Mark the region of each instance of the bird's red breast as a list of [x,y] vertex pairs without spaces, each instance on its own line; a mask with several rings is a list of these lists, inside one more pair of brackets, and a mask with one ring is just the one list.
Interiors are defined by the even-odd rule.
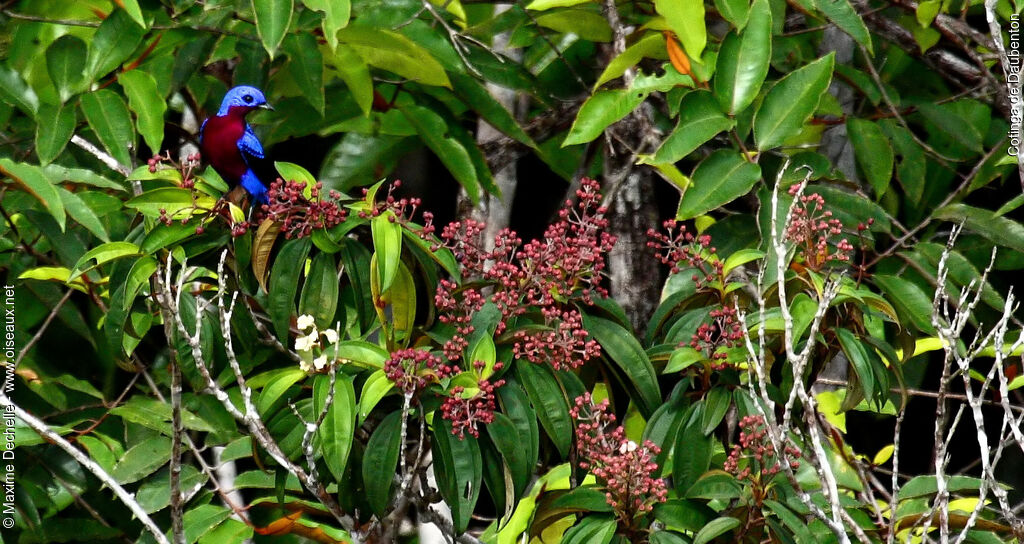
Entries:
[[203,128],[201,148],[202,155],[226,181],[233,184],[238,182],[248,167],[238,148],[238,142],[245,130],[244,112],[237,116],[233,110],[227,115],[210,117]]

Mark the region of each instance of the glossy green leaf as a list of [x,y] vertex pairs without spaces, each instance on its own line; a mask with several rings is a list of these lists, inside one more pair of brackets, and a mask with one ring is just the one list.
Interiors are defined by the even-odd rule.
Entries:
[[730,33],[723,42],[718,55],[713,86],[715,98],[724,110],[733,115],[743,111],[752,103],[760,91],[768,72],[771,50],[772,18],[768,0],[755,0],[749,11],[749,18],[741,34]]
[[591,0],[532,0],[525,8],[536,11],[542,11],[554,8],[563,7],[570,7],[588,2]]
[[827,18],[852,37],[870,52],[872,51],[872,41],[862,15],[858,13],[849,0],[814,0],[815,5]]
[[476,112],[492,126],[513,139],[530,147],[537,146],[508,110],[499,102],[493,96],[484,85],[468,75],[453,72],[450,77],[454,91],[465,104]]
[[[154,513],[170,505],[170,493],[169,470],[163,470],[158,473],[146,478],[136,493],[136,498],[143,510],[149,513]],[[181,467],[180,482],[180,487],[183,491],[194,489],[205,484],[208,478],[206,474],[201,472],[192,465],[183,463]]]
[[880,199],[888,188],[892,175],[895,155],[888,139],[877,124],[868,120],[850,118],[846,122],[849,139],[854,148],[857,163],[874,190],[876,199]]
[[272,60],[280,46],[289,28],[294,10],[294,0],[252,0],[252,5],[256,21],[257,32],[264,47]]
[[367,378],[362,387],[359,397],[357,420],[357,425],[361,426],[372,411],[384,396],[394,389],[394,384],[386,375],[383,370],[376,370]]
[[337,309],[339,286],[337,274],[337,268],[334,255],[326,253],[319,253],[312,261],[300,294],[299,315],[312,315],[319,330],[334,328],[333,320]]
[[875,377],[871,367],[866,346],[850,330],[839,327],[836,331],[841,347],[848,359],[862,387],[863,398],[873,399],[876,393],[875,386]]
[[311,106],[323,116],[325,107],[324,86],[324,61],[318,46],[316,37],[310,33],[290,34],[285,40],[283,48],[289,58],[287,68],[294,82]]
[[17,163],[8,158],[0,158],[0,171],[5,176],[13,180],[25,190],[39,200],[49,213],[57,222],[62,231],[65,227],[66,219],[66,212],[61,199],[54,185],[39,167],[23,163]]
[[887,300],[891,301],[896,308],[901,317],[901,323],[913,323],[919,330],[934,335],[934,329],[931,323],[932,299],[917,285],[905,279],[896,276],[879,274],[873,277],[873,280],[885,294]]
[[351,25],[339,31],[339,38],[343,43],[347,44],[369,64],[423,84],[449,87],[450,83],[443,67],[426,49],[399,33],[389,30]]
[[619,77],[635,66],[644,58],[664,58],[666,54],[665,38],[661,32],[649,32],[636,42],[628,47],[608,63],[594,85],[595,90],[603,84]]
[[747,193],[761,177],[761,171],[758,164],[749,162],[736,152],[728,149],[722,149],[714,152],[698,165],[692,176],[692,183],[680,200],[676,216],[677,220],[690,219],[724,205]]
[[545,13],[534,17],[537,25],[551,29],[564,34],[573,34],[585,40],[595,42],[609,42],[612,38],[612,31],[605,17],[595,12],[584,9],[567,9]]
[[158,90],[156,81],[149,73],[139,70],[131,70],[120,75],[118,80],[124,89],[128,99],[129,107],[136,113],[139,131],[150,150],[156,153],[163,152],[161,147],[164,134],[164,114],[166,110],[166,102]]
[[46,54],[47,71],[59,95],[62,102],[66,102],[81,86],[83,78],[83,72],[86,65],[88,50],[86,43],[76,36],[67,34],[53,41],[47,49]]
[[655,370],[642,346],[632,333],[613,321],[584,314],[583,319],[584,328],[598,341],[610,360],[628,377],[628,384],[639,394],[634,399],[645,418],[650,417],[662,402],[662,398]]
[[703,409],[694,409],[690,415],[689,419],[682,424],[677,435],[672,457],[673,471],[673,482],[677,490],[684,492],[690,488],[709,468],[714,449],[713,445],[714,439],[713,435],[706,435],[701,426]]
[[19,73],[4,64],[0,66],[0,97],[5,102],[17,107],[30,117],[35,118],[39,105],[39,101],[38,97],[34,91],[26,82]]
[[439,490],[446,503],[451,507],[452,520],[456,532],[460,534],[466,530],[479,497],[483,474],[481,453],[477,439],[468,434],[462,439],[453,436],[451,422],[437,416],[434,421],[433,446],[435,473]]
[[363,457],[362,474],[366,492],[366,499],[373,510],[378,516],[382,517],[386,514],[392,486],[401,450],[401,432],[402,416],[401,411],[394,411],[384,418],[374,431],[367,443],[366,450]]
[[271,317],[277,337],[283,341],[289,340],[289,329],[291,320],[296,311],[295,300],[298,289],[298,282],[303,270],[305,261],[311,245],[310,238],[291,239],[282,246],[275,259],[270,278],[269,286],[268,311]]
[[615,518],[610,516],[586,516],[564,534],[561,540],[561,544],[609,544],[614,536],[617,525]]
[[144,440],[127,450],[124,455],[117,463],[111,472],[111,476],[121,484],[127,484],[135,482],[150,475],[169,461],[171,454],[171,444],[168,437],[157,435]]
[[577,144],[585,143],[595,139],[609,126],[620,120],[633,111],[646,97],[646,93],[637,92],[625,89],[599,91],[585,101],[579,111],[568,135],[562,143],[562,147]]
[[329,47],[333,50],[337,48],[338,43],[337,32],[348,24],[351,16],[351,4],[350,0],[302,0],[304,5],[310,9],[323,12],[324,16],[322,23],[322,30]]
[[335,49],[331,59],[332,67],[337,71],[338,75],[345,83],[357,104],[364,115],[370,115],[373,99],[373,84],[367,64],[352,47],[340,43]]
[[478,203],[480,196],[480,185],[475,167],[465,146],[452,136],[445,119],[433,111],[425,107],[414,105],[401,107],[402,112],[413,126],[424,143],[441,161],[453,176],[466,191],[472,201]]
[[184,219],[212,208],[216,204],[216,199],[204,195],[194,199],[192,192],[186,189],[177,187],[163,187],[143,193],[125,203],[126,207],[135,209],[147,217],[159,218],[161,209],[166,210],[166,215],[172,219]]
[[720,517],[710,522],[699,531],[694,537],[693,544],[706,544],[718,537],[740,526],[741,522],[737,519],[732,517]]
[[256,406],[259,413],[266,418],[272,415],[272,410],[277,407],[282,406],[286,398],[282,398],[285,393],[301,380],[307,378],[307,373],[296,365],[291,367],[283,368],[270,372],[269,377],[259,394]]
[[563,459],[567,456],[572,442],[573,428],[569,413],[569,405],[564,393],[549,364],[515,364],[516,373],[536,411],[537,417]]
[[705,19],[705,10],[703,0],[655,0],[654,5],[658,14],[664,17],[669,26],[675,33],[690,59],[700,59],[707,42],[707,33]]
[[337,356],[342,359],[346,359],[348,363],[355,363],[367,368],[378,369],[383,368],[385,362],[389,356],[388,352],[379,346],[364,341],[356,340],[350,340],[337,343],[335,348]]
[[933,214],[935,218],[964,224],[966,228],[978,233],[996,245],[1010,248],[1016,251],[1024,252],[1024,225],[1010,218],[994,215],[991,211],[963,204],[951,204],[937,210]]
[[376,260],[378,290],[376,296],[380,295],[389,289],[397,273],[401,257],[402,243],[401,226],[397,223],[392,212],[388,211],[371,219],[371,229]]
[[74,133],[76,122],[76,112],[73,105],[56,106],[48,104],[42,104],[38,112],[35,143],[36,143],[36,152],[41,164],[45,166],[54,160],[62,152]]
[[516,424],[506,415],[500,412],[495,412],[493,421],[487,425],[488,435],[496,448],[503,458],[513,484],[516,495],[524,491],[531,478],[533,470],[532,460],[524,446],[524,442],[529,440],[529,436],[521,436]]
[[89,81],[96,80],[112,71],[128,59],[142,41],[145,31],[123,10],[114,10],[102,22],[93,37],[89,47],[88,57],[85,66],[85,72]]
[[[510,462],[510,471],[516,496],[520,496],[530,484],[534,468],[538,460],[539,452],[539,431],[537,415],[527,395],[512,375],[506,375],[510,378],[506,385],[498,389],[497,396],[502,413],[506,415],[515,427],[516,444],[520,451],[519,455],[514,457],[523,459],[523,465],[529,467],[528,474],[519,473]],[[504,451],[499,445],[499,451]]]
[[835,53],[832,53],[790,73],[777,82],[769,91],[754,117],[753,130],[758,149],[764,151],[780,146],[789,138],[799,133],[804,123],[813,113],[822,95],[827,89],[831,80]]
[[710,435],[721,422],[732,403],[732,396],[730,390],[725,387],[715,387],[708,392],[704,399],[704,408],[702,412],[701,425],[702,432],[706,435]]
[[109,236],[103,223],[92,208],[91,208],[80,198],[78,194],[58,186],[57,190],[67,214],[78,223],[87,229],[103,242],[109,242]]
[[100,89],[93,92],[81,95],[80,105],[88,123],[107,151],[122,165],[127,165],[131,164],[130,148],[134,148],[135,142],[135,133],[128,108],[122,98],[110,89]]
[[[339,480],[344,477],[345,470],[354,437],[356,416],[356,400],[352,378],[345,374],[337,373],[334,386],[333,400],[318,431],[321,442],[323,460],[334,477]],[[314,405],[318,414],[323,411],[329,391],[330,376],[319,375],[314,378]]]
[[653,161],[658,162],[677,162],[688,155],[722,131],[731,129],[735,122],[724,115],[708,91],[695,91],[686,95],[681,101],[679,120],[674,130],[663,142],[656,152]]
[[984,142],[985,130],[975,124],[972,119],[957,108],[955,103],[949,103],[940,105],[924,102],[918,105],[918,110],[925,118],[936,126],[941,133],[948,136],[968,149],[975,152],[980,153],[984,151]]
[[736,30],[742,31],[747,23],[751,7],[749,0],[714,0],[714,4],[720,15],[734,26]]

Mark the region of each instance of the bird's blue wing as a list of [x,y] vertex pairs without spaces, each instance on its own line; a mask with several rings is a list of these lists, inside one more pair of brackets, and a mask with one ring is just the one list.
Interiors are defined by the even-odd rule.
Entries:
[[237,144],[238,148],[241,152],[243,157],[251,167],[251,159],[265,159],[264,151],[261,143],[249,125],[247,125],[243,133]]
[[205,127],[207,123],[209,120],[209,118],[205,119],[204,119],[201,125],[199,132],[199,142],[200,146],[202,145],[204,132],[205,132]]

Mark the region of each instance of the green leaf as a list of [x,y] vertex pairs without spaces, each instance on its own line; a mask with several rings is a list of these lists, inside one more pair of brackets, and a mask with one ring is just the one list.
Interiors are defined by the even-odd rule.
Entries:
[[294,10],[294,0],[251,0],[256,21],[257,32],[264,47],[272,60],[280,46],[289,28]]
[[701,426],[702,410],[700,405],[694,405],[694,409],[688,411],[689,416],[677,434],[672,456],[673,482],[677,490],[684,492],[690,488],[709,468],[714,449],[713,445],[714,439],[713,435],[706,435]]
[[691,59],[699,60],[707,43],[707,34],[705,22],[705,12],[703,0],[654,0],[656,12],[663,17],[684,47],[687,54]]
[[93,210],[76,194],[58,186],[57,190],[67,214],[74,220],[87,229],[104,242],[109,242],[109,236],[103,223]]
[[274,164],[276,170],[283,180],[299,183],[304,183],[303,196],[308,199],[312,198],[311,188],[318,182],[308,170],[301,166],[293,163],[288,162],[276,161]]
[[759,150],[764,151],[780,146],[789,138],[799,133],[804,123],[814,112],[822,95],[827,89],[831,80],[834,63],[834,52],[790,73],[777,82],[768,93],[755,115],[753,123],[754,136]]
[[[929,496],[937,493],[936,475],[920,475],[912,478],[901,487],[898,494],[898,499],[901,501],[917,497]],[[978,492],[982,484],[982,480],[974,477],[955,475],[949,476],[945,483],[945,486],[948,492],[953,493],[968,491]]]
[[751,8],[749,0],[714,0],[714,4],[720,15],[732,24],[738,31],[742,31],[747,24]]
[[385,396],[394,388],[394,384],[382,370],[373,371],[363,384],[359,398],[357,420],[357,425],[361,426],[365,421],[368,416],[384,396]]
[[76,36],[66,34],[57,39],[46,49],[46,61],[48,73],[57,90],[62,102],[66,102],[81,87],[83,76],[83,71],[86,65],[88,49],[86,43]]
[[935,218],[964,224],[965,227],[981,235],[996,245],[1007,247],[1020,252],[1024,252],[1024,225],[1009,218],[994,215],[991,211],[962,204],[950,204],[933,212]]
[[120,0],[119,4],[139,26],[145,29],[147,26],[143,14],[139,5],[138,0]]
[[[108,262],[130,256],[138,256],[140,253],[138,246],[130,242],[122,241],[115,241],[102,244],[90,250],[81,256],[73,268],[68,281],[72,281],[86,271],[102,265]],[[91,261],[95,261],[95,264],[90,264]]]
[[424,143],[441,161],[465,190],[475,205],[480,199],[480,185],[475,168],[468,152],[461,142],[452,136],[444,118],[426,107],[415,105],[408,105],[400,108],[405,117],[413,126]]
[[870,54],[873,48],[870,34],[864,22],[862,15],[858,13],[848,0],[814,0],[817,7],[826,17],[867,49]]
[[149,73],[139,70],[132,70],[120,74],[118,80],[124,89],[128,98],[129,106],[136,114],[138,122],[138,129],[148,147],[155,153],[160,153],[164,134],[164,115],[166,111],[166,102],[158,90],[156,80]]
[[653,160],[660,163],[675,163],[688,155],[722,131],[731,129],[736,123],[724,115],[708,91],[695,91],[686,95],[681,101],[679,119],[675,128],[658,149]]
[[363,456],[362,475],[365,488],[367,501],[372,509],[379,517],[383,517],[387,512],[391,488],[396,472],[399,456],[402,451],[401,434],[402,415],[401,411],[394,411],[384,418],[374,431],[368,442]]
[[42,166],[49,164],[61,153],[74,133],[76,122],[76,113],[73,105],[56,106],[48,104],[42,104],[38,111],[38,121],[35,141],[36,145],[36,152]]
[[159,217],[161,209],[165,210],[168,217],[176,220],[185,219],[195,214],[206,213],[200,210],[212,209],[217,200],[210,196],[204,195],[194,199],[191,191],[178,187],[162,187],[144,193],[126,202],[124,206],[137,210],[146,217],[155,218]]
[[270,416],[276,407],[285,400],[281,397],[298,382],[306,378],[308,374],[297,366],[291,366],[268,372],[268,377],[259,394],[256,406],[259,413],[266,418]]
[[[867,399],[875,399],[875,377],[871,367],[866,348],[853,332],[841,327],[835,329],[842,349],[850,361],[862,388],[863,397]],[[848,393],[847,398],[856,398]]]
[[760,90],[767,74],[771,57],[771,42],[772,18],[768,0],[755,0],[751,8],[746,26],[741,34],[730,33],[723,42],[717,58],[716,70],[713,80],[715,97],[723,109],[732,115],[742,112],[753,102]]
[[918,329],[929,334],[934,334],[934,329],[931,323],[932,305],[932,299],[926,295],[922,289],[912,282],[896,276],[879,274],[873,277],[873,281],[884,293],[887,300],[893,303],[901,317],[901,322],[905,323],[909,322],[914,324]]
[[[336,481],[344,477],[345,469],[354,437],[356,416],[356,400],[352,377],[338,372],[335,380],[333,401],[318,431],[321,442],[323,459]],[[325,375],[317,375],[314,380],[314,404],[317,414],[322,413],[329,390],[330,378]]]
[[694,537],[693,544],[707,544],[717,537],[724,534],[729,531],[733,530],[741,524],[740,520],[732,517],[720,517],[710,522],[701,529]]
[[443,67],[428,51],[408,38],[394,31],[351,25],[339,31],[339,39],[350,46],[369,64],[426,85],[450,87],[450,83]]
[[186,511],[183,517],[183,524],[185,528],[185,536],[186,542],[193,543],[209,533],[220,524],[232,516],[233,513],[231,509],[211,504],[202,504]]
[[402,244],[401,226],[397,223],[393,212],[387,211],[371,219],[371,229],[377,273],[377,284],[378,288],[374,295],[378,297],[389,289],[397,273],[401,258]]
[[947,135],[973,152],[980,153],[984,152],[984,140],[985,132],[973,123],[971,118],[965,115],[962,108],[958,108],[956,103],[950,103],[939,105],[926,102],[918,104],[918,110],[925,118],[936,126],[942,134]]
[[142,41],[145,31],[123,10],[114,10],[102,22],[94,35],[90,44],[88,58],[85,66],[86,70],[87,81],[94,81],[114,70],[126,60],[132,54]]
[[462,440],[452,435],[451,422],[437,416],[434,421],[433,445],[435,465],[435,473],[440,493],[450,507],[454,529],[459,534],[465,532],[471,518],[479,496],[483,473],[481,453],[477,439],[467,434]]
[[137,444],[128,450],[113,468],[110,475],[121,484],[127,484],[135,482],[151,474],[169,461],[171,454],[171,442],[167,437],[160,435],[155,435]]
[[453,89],[462,101],[476,112],[492,126],[508,136],[530,147],[536,147],[536,143],[529,137],[512,115],[482,84],[475,79],[465,74],[454,73],[450,76]]
[[280,340],[287,341],[289,337],[289,331],[291,319],[295,312],[295,297],[298,290],[298,284],[299,278],[303,271],[305,261],[311,245],[310,238],[288,240],[281,248],[275,260],[271,274],[269,287],[268,310],[274,325],[274,329]]
[[316,37],[310,33],[303,32],[298,34],[291,34],[284,40],[284,49],[290,59],[287,66],[295,85],[300,89],[308,103],[323,116],[325,105],[324,88],[324,60],[320,52]]
[[385,362],[389,357],[388,352],[376,345],[364,341],[354,340],[339,342],[336,346],[336,355],[342,359],[346,359],[351,363],[355,363],[367,368],[375,369],[379,369],[383,368]]
[[665,38],[661,32],[649,32],[636,42],[628,47],[608,64],[594,85],[594,91],[603,84],[621,76],[628,70],[632,68],[644,58],[664,58],[666,54]]
[[569,406],[562,388],[549,365],[529,363],[515,365],[517,375],[523,386],[531,402],[536,409],[536,414],[546,432],[562,458],[567,456],[572,442],[573,428],[569,415]]
[[[889,141],[878,125],[872,121],[860,119],[848,119],[846,123],[849,138],[855,152],[857,163],[874,190],[876,199],[880,199],[889,187],[894,164],[894,151]],[[826,3],[831,0],[819,0]]]
[[334,327],[333,320],[337,309],[339,285],[334,254],[319,253],[313,260],[300,294],[299,315],[313,315],[317,328],[322,330]]
[[554,8],[563,7],[568,7],[586,3],[592,0],[532,0],[525,8],[536,11],[543,11]]
[[562,147],[585,143],[595,139],[609,126],[623,118],[634,110],[647,97],[646,93],[624,89],[598,91],[584,102],[579,111],[568,135],[562,143]]
[[80,96],[80,104],[88,123],[107,151],[122,165],[131,165],[131,158],[129,148],[134,148],[135,142],[135,133],[128,108],[119,95],[110,89],[101,89]]
[[561,540],[561,544],[609,544],[616,531],[617,524],[615,518],[605,515],[603,516],[586,516],[567,531],[565,533]]
[[[529,398],[513,375],[505,374],[509,377],[508,384],[498,389],[498,401],[503,413],[508,417],[515,427],[516,444],[520,451],[518,458],[523,459],[523,465],[529,468],[523,472],[518,472],[512,461],[505,460],[509,465],[516,496],[520,496],[529,486],[539,455],[539,431],[537,414],[530,402]],[[496,439],[496,444],[504,456],[504,450]]]
[[717,514],[701,502],[683,499],[670,499],[663,503],[655,505],[654,510],[655,517],[669,528],[678,531],[686,531],[697,532],[713,519]]
[[493,421],[487,425],[488,435],[496,448],[501,455],[508,470],[515,489],[515,496],[524,491],[530,480],[533,471],[532,460],[524,446],[529,440],[529,436],[522,436],[516,424],[506,415],[500,412],[495,412]]
[[[169,470],[164,470],[159,473],[146,479],[141,485],[136,493],[136,498],[143,510],[148,513],[153,513],[167,507],[170,502],[170,493]],[[189,464],[182,464],[180,479],[180,488],[183,492],[187,492],[205,484],[208,476]]]
[[57,223],[63,232],[66,222],[66,212],[61,199],[54,185],[39,167],[23,163],[16,163],[8,158],[0,158],[0,172],[18,183],[21,187],[40,201]]
[[631,332],[613,321],[584,314],[583,319],[584,328],[598,341],[608,356],[629,379],[629,384],[639,394],[634,399],[644,417],[649,418],[662,403],[662,399],[656,372],[643,348]]
[[721,422],[732,403],[732,396],[729,390],[725,387],[720,386],[711,389],[707,394],[703,402],[704,406],[702,411],[701,426],[702,432],[706,435],[710,435]]
[[605,17],[593,11],[582,9],[567,9],[542,14],[535,17],[537,25],[548,28],[564,34],[573,34],[585,40],[595,42],[609,42],[612,38],[612,31]]
[[335,50],[338,45],[337,32],[348,24],[351,14],[351,4],[350,0],[303,0],[303,4],[310,9],[323,12],[324,16],[322,27],[325,39],[326,39],[331,50]]
[[332,60],[333,68],[337,71],[338,75],[346,85],[363,114],[368,116],[371,111],[373,99],[373,85],[367,64],[352,47],[340,43],[334,50]]
[[761,170],[758,164],[748,162],[731,149],[722,149],[714,152],[698,165],[692,176],[692,183],[680,200],[676,216],[676,220],[686,220],[708,212],[728,203],[746,194],[761,177]]
[[26,82],[19,73],[4,64],[0,64],[0,97],[5,102],[15,106],[22,110],[25,114],[34,119],[39,106],[39,100],[35,92]]

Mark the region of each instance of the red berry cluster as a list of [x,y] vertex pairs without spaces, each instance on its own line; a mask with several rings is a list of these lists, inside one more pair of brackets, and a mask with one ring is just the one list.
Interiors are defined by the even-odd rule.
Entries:
[[613,507],[619,520],[628,527],[632,525],[634,519],[653,509],[654,504],[666,501],[667,491],[664,480],[650,476],[659,469],[653,458],[660,453],[660,448],[651,441],[645,441],[641,446],[626,438],[623,426],[614,426],[616,419],[614,414],[608,413],[608,400],[595,405],[590,393],[576,398],[570,414],[576,423],[576,437],[580,468],[590,471],[605,489],[607,503]]
[[712,370],[724,370],[728,365],[726,361],[728,354],[718,348],[731,348],[742,345],[744,334],[742,326],[736,318],[736,308],[726,305],[709,313],[713,322],[700,325],[690,341],[690,346],[710,359]]
[[[748,415],[740,420],[740,429],[739,444],[734,445],[724,464],[724,470],[735,475],[739,480],[748,480],[759,485],[764,483],[781,470],[781,465],[775,449],[768,438],[764,417],[760,415]],[[799,466],[799,462],[795,460],[801,456],[800,450],[790,445],[785,445],[785,453],[791,459],[790,466],[795,471]],[[743,460],[747,461],[741,469],[741,464]]]
[[603,231],[607,226],[606,209],[600,206],[599,183],[585,178],[576,194],[578,201],[574,208],[570,202],[560,211],[558,221],[549,226],[542,238],[524,244],[514,231],[505,228],[494,237],[494,250],[485,249],[482,238],[485,224],[472,220],[455,222],[443,228],[434,249],[445,247],[452,251],[470,281],[463,285],[444,280],[440,283],[435,298],[440,320],[455,327],[456,334],[445,346],[445,356],[453,360],[459,358],[473,329],[471,323],[473,316],[488,301],[494,303],[502,314],[495,334],[502,334],[515,318],[529,311],[539,311],[544,320],[545,330],[518,331],[514,336],[515,355],[537,363],[546,362],[557,368],[576,368],[600,353],[597,343],[587,338],[580,313],[574,308],[565,309],[575,295],[587,305],[593,302],[592,295],[608,296],[601,284],[606,265],[604,256],[614,244],[615,237]]
[[656,250],[657,257],[662,263],[671,267],[671,273],[675,274],[686,268],[696,269],[692,279],[698,290],[706,288],[710,284],[720,280],[724,283],[724,263],[719,259],[710,257],[716,253],[716,248],[711,245],[711,237],[707,235],[695,235],[687,231],[686,226],[680,225],[676,232],[677,221],[669,220],[662,223],[666,233],[659,232],[652,228],[647,231],[648,241],[647,246]]
[[442,364],[441,359],[427,351],[409,348],[392,352],[390,358],[384,363],[384,371],[387,377],[403,392],[412,395],[423,390],[426,386],[440,378],[451,376],[459,372],[459,367]]
[[[398,222],[405,225],[421,204],[421,199],[412,197],[395,198],[394,191],[402,186],[401,180],[396,180],[389,185],[387,197],[382,202],[376,202],[373,208],[369,211],[359,211],[358,216],[363,219],[376,217],[389,210],[394,213],[388,218],[392,222]],[[429,224],[421,229],[425,234],[433,233],[433,227]],[[364,197],[368,194],[369,190],[365,188],[361,190]],[[430,218],[429,211],[423,215]]]
[[[805,266],[816,271],[820,270],[830,261],[849,262],[854,247],[844,237],[830,246],[831,239],[842,234],[843,226],[841,221],[832,217],[832,212],[825,209],[825,199],[819,194],[813,193],[809,195],[801,195],[793,209],[793,213],[786,230],[786,239],[799,246]],[[790,186],[789,193],[794,196],[799,192],[800,184]]]
[[479,392],[467,398],[464,398],[465,388],[461,386],[451,387],[450,394],[441,405],[441,414],[443,418],[452,422],[452,434],[463,440],[467,432],[474,437],[479,437],[479,431],[477,427],[479,423],[488,424],[494,420],[494,413],[496,409],[495,390],[505,384],[505,379],[498,379],[492,383],[485,379],[480,379],[478,383]]
[[285,181],[279,178],[271,184],[268,193],[269,203],[263,205],[261,219],[269,219],[283,223],[281,229],[287,238],[299,238],[311,235],[313,229],[329,229],[341,223],[346,219],[347,211],[336,201],[341,197],[337,191],[331,190],[327,200],[319,199],[323,183],[318,182],[310,188],[310,198],[306,198],[303,193],[306,188],[306,182]]

